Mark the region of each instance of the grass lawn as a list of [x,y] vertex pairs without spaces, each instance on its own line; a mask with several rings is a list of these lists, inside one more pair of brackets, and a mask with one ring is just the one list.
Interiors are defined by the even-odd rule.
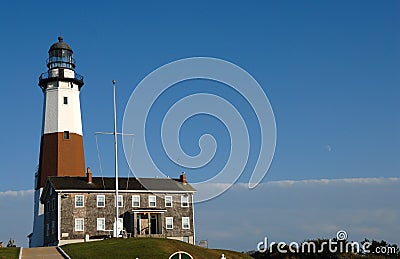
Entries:
[[17,259],[19,258],[19,254],[20,248],[16,247],[12,247],[8,248],[0,248],[0,259],[11,259],[15,258]]
[[228,259],[250,259],[251,257],[238,252],[222,250],[207,249],[170,239],[156,238],[131,238],[129,239],[112,239],[101,241],[82,243],[64,245],[62,248],[72,259],[87,258],[128,258],[151,259],[168,259],[171,254],[178,251],[184,251],[192,255],[196,259],[220,259],[223,252]]

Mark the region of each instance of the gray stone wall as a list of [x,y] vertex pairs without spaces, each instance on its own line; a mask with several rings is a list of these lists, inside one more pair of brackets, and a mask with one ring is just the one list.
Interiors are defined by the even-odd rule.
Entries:
[[[60,240],[84,239],[86,234],[92,238],[104,236],[112,234],[115,211],[114,193],[61,193],[61,215]],[[149,196],[156,194],[148,193],[135,193],[119,192],[123,197],[123,206],[119,208],[120,217],[124,217],[124,227],[127,232],[135,234],[135,227],[134,210],[167,210],[159,216],[159,220],[163,222],[158,225],[163,227],[163,236],[168,237],[193,237],[194,233],[193,211],[192,202],[192,195],[189,194],[189,207],[181,207],[181,196],[185,194],[176,193],[172,194],[168,193],[156,195],[156,208],[149,207]],[[84,218],[84,231],[75,231],[75,218]],[[84,208],[75,207],[75,195],[83,195],[84,199]],[[105,229],[111,231],[97,231],[97,218],[105,218]],[[45,214],[45,229],[47,220],[53,220],[57,221],[57,211]],[[105,195],[105,207],[97,207],[97,195]],[[140,207],[132,207],[132,195],[140,195]],[[173,217],[173,229],[165,229],[165,217]],[[190,229],[182,229],[182,217],[190,217]],[[173,202],[172,207],[165,207],[165,203],[164,196],[172,196]],[[52,236],[45,239],[50,243],[57,239],[57,236]]]

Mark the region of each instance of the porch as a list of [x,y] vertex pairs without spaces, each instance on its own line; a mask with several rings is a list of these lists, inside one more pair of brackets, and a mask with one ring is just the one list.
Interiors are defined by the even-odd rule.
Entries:
[[139,210],[139,209],[124,213],[124,227],[128,233],[129,236],[134,237],[166,237],[166,233],[164,224],[165,220],[164,213],[167,210],[151,210],[147,209]]

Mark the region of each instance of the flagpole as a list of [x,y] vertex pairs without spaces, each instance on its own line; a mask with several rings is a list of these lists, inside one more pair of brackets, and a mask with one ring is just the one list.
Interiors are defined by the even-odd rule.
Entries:
[[118,220],[119,216],[118,197],[118,151],[117,132],[116,111],[116,81],[112,79],[113,87],[114,108],[114,129],[113,133],[114,137],[115,165],[115,212],[115,226],[114,237],[118,237],[118,225],[119,227]]

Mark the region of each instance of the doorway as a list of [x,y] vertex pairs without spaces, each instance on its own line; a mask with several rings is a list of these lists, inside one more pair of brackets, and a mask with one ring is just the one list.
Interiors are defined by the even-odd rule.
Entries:
[[150,233],[153,234],[159,234],[158,231],[158,223],[157,216],[153,214],[151,214],[150,217]]

